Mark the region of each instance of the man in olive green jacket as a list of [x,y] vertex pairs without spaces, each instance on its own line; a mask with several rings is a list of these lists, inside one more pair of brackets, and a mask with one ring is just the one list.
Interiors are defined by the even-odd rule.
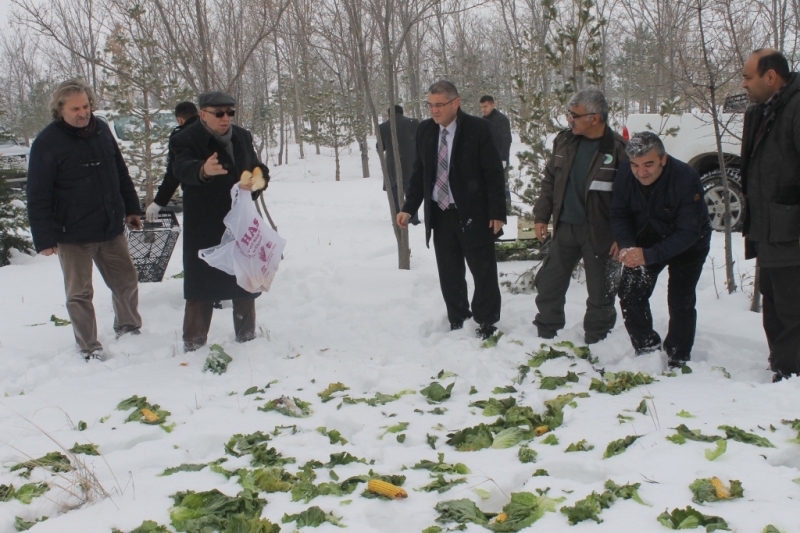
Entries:
[[547,236],[547,225],[553,217],[553,239],[536,280],[538,314],[533,322],[541,338],[553,338],[565,325],[564,304],[572,273],[579,261],[583,258],[588,296],[584,324],[584,339],[589,345],[603,340],[616,322],[615,296],[620,267],[615,260],[617,250],[609,220],[613,183],[620,163],[626,161],[625,141],[607,125],[608,105],[603,93],[596,88],[579,91],[570,101],[567,117],[570,128],[558,134],[554,141],[553,152],[545,170],[540,193],[533,210],[536,236],[543,243]]

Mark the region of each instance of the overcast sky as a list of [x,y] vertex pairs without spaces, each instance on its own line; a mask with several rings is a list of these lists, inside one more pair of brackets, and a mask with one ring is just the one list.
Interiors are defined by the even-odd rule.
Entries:
[[11,4],[10,0],[0,0],[0,27],[7,27],[7,23],[10,9],[10,4]]

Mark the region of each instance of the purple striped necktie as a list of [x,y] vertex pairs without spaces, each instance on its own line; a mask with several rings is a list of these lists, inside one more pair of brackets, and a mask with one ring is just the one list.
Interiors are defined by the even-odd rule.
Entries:
[[437,192],[438,204],[441,210],[446,210],[450,203],[450,198],[448,182],[448,149],[447,138],[448,130],[443,128],[441,136],[441,142],[438,157],[436,185],[435,186]]

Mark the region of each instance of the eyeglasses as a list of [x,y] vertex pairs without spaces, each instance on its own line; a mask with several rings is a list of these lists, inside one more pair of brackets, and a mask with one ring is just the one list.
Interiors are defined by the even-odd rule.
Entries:
[[221,118],[225,115],[229,116],[230,117],[234,117],[236,111],[232,109],[225,110],[211,111],[203,109],[204,112],[211,114],[217,118]]
[[440,109],[449,104],[453,102],[457,97],[456,97],[447,102],[443,103],[434,103],[426,102],[425,106],[429,109]]
[[570,117],[573,121],[579,118],[586,117],[584,116],[596,115],[600,113],[592,113],[578,114],[571,112],[567,112],[566,115],[569,120]]

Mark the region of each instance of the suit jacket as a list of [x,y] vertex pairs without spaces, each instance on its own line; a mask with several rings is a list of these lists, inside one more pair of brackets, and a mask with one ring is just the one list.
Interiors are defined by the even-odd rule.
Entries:
[[501,161],[509,162],[511,144],[513,139],[509,120],[507,116],[496,109],[494,109],[488,116],[484,117],[492,123],[493,129],[495,136],[495,144],[500,154]]
[[[451,195],[456,205],[467,247],[477,247],[496,240],[503,234],[502,230],[495,235],[489,225],[490,220],[506,221],[506,208],[504,172],[498,151],[495,146],[491,123],[485,119],[469,115],[459,109],[449,168],[449,180]],[[440,136],[440,126],[430,118],[420,123],[416,137],[417,155],[414,165],[408,193],[402,211],[414,215],[423,203],[427,245],[429,246],[431,231],[432,192],[435,184]]]
[[[416,153],[415,139],[419,121],[413,118],[409,118],[398,114],[396,117],[396,125],[401,164],[403,179],[403,185],[404,191],[407,191],[411,176]],[[379,126],[385,152],[389,175],[392,186],[396,188],[397,183],[393,147],[391,138],[390,121],[386,121]]]
[[[230,189],[238,182],[243,171],[261,167],[267,182],[269,178],[267,167],[258,160],[250,132],[233,124],[232,142],[234,155],[233,161],[225,149],[205,127],[202,120],[198,120],[171,138],[169,151],[174,154],[173,172],[183,186],[183,227],[184,297],[188,300],[221,300],[251,298],[258,296],[239,287],[234,276],[212,267],[198,257],[198,250],[220,245],[225,229],[223,220],[231,208]],[[216,152],[221,165],[227,170],[227,174],[212,177],[207,181],[200,180],[200,169],[208,158]]]
[[792,73],[785,87],[763,116],[765,109],[763,105],[750,106],[745,113],[741,160],[742,185],[746,200],[743,233],[746,237],[745,258],[759,257],[759,267],[779,267],[800,265],[800,176],[798,169],[800,163],[800,75]]
[[[174,160],[174,154],[169,150],[166,172],[153,201],[158,205],[162,207],[166,207],[180,185],[180,181],[174,176],[173,168]],[[186,120],[183,125],[180,125],[174,128],[169,137],[170,140],[181,131],[186,128],[199,119],[199,116],[195,115]]]

